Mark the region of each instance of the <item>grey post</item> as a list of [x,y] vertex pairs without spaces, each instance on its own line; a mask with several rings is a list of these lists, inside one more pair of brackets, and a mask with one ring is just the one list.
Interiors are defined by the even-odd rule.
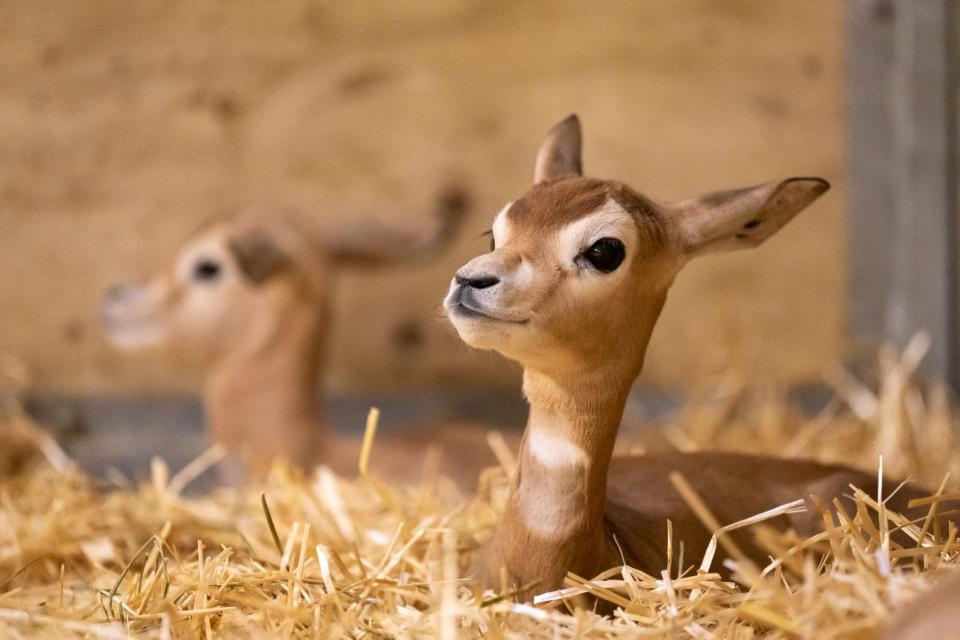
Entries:
[[850,168],[849,237],[849,328],[856,343],[869,344],[888,341],[901,346],[918,330],[928,330],[932,343],[924,371],[947,380],[957,389],[960,351],[958,343],[960,261],[958,257],[957,190],[957,0],[847,0],[848,109]]

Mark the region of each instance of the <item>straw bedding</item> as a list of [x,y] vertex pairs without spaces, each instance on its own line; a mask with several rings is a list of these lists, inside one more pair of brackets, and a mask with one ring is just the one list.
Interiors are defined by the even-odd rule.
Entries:
[[[957,531],[934,530],[926,521],[908,522],[876,503],[875,487],[850,488],[857,508],[820,503],[826,531],[807,540],[768,529],[760,522],[720,524],[750,527],[772,556],[767,568],[731,565],[736,580],[721,579],[712,558],[683,558],[683,573],[649,575],[629,567],[615,567],[599,576],[569,576],[564,590],[539,596],[534,604],[516,604],[508,590],[482,592],[463,577],[466,557],[489,533],[505,497],[511,459],[501,450],[502,466],[484,473],[475,496],[461,497],[443,478],[409,487],[389,486],[365,474],[351,481],[322,469],[307,475],[279,467],[261,487],[219,490],[197,497],[183,495],[190,482],[220,455],[212,450],[188,468],[172,473],[158,460],[147,480],[133,487],[99,481],[75,469],[48,438],[28,424],[14,403],[6,407],[3,451],[12,440],[19,442],[18,460],[33,451],[28,468],[7,468],[0,482],[0,637],[157,638],[499,637],[872,638],[894,609],[958,566]],[[875,385],[865,384],[846,373],[834,375],[838,396],[819,417],[804,417],[779,396],[727,384],[694,402],[652,437],[649,430],[626,433],[621,448],[644,449],[672,446],[690,450],[708,447],[792,454],[851,463],[892,475],[910,475],[939,489],[930,509],[949,510],[958,450],[952,438],[955,416],[942,390],[921,388],[911,380],[923,345],[915,342],[901,357],[884,357]],[[615,614],[606,618],[581,607],[584,592],[615,604]],[[682,477],[674,477],[675,487],[709,520],[710,505],[701,505]],[[887,534],[901,526],[916,543],[902,549]]]

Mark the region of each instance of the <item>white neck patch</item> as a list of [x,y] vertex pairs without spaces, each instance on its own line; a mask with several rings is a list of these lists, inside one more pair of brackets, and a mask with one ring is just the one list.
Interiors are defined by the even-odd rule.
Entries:
[[532,532],[545,538],[561,538],[566,536],[582,522],[586,505],[586,476],[589,458],[583,449],[565,437],[533,428],[527,433],[526,448],[535,463],[541,467],[528,481],[521,485],[519,492],[519,506],[525,525]]
[[527,439],[528,450],[540,464],[549,469],[560,469],[566,467],[585,466],[588,460],[587,456],[583,449],[568,439],[564,437],[536,429],[531,429]]

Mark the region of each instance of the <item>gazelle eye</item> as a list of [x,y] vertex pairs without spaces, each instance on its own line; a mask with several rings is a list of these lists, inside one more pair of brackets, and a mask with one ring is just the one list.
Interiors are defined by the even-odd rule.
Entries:
[[623,243],[619,239],[607,237],[598,240],[581,254],[594,267],[601,272],[608,273],[617,269],[623,261],[625,257],[625,248]]
[[205,259],[197,262],[194,267],[193,276],[195,280],[209,282],[218,278],[221,272],[221,267],[219,263],[213,260]]

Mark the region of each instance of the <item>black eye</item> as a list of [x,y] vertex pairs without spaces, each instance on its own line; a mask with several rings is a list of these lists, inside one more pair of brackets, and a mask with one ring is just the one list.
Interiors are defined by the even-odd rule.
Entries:
[[588,248],[582,255],[594,267],[601,272],[608,273],[613,271],[618,268],[625,258],[625,248],[623,243],[619,240],[615,238],[601,238]]
[[195,264],[193,274],[194,279],[200,281],[210,281],[214,280],[220,275],[221,267],[218,262],[211,260],[201,260]]

